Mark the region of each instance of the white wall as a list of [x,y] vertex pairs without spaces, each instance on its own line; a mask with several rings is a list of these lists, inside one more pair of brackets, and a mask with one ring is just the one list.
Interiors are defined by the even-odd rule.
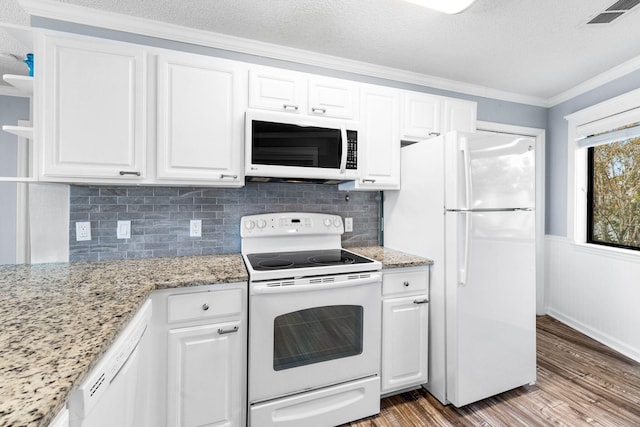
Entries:
[[598,248],[593,245],[576,244],[564,237],[546,236],[545,264],[546,268],[545,281],[546,287],[545,292],[547,313],[591,337],[640,362],[640,253],[626,253],[613,251],[609,248]]

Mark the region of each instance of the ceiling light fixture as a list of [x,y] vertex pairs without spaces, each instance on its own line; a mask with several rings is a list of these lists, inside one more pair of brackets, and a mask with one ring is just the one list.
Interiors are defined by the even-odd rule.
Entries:
[[475,0],[404,0],[411,3],[412,3],[431,9],[439,11],[444,13],[451,14],[456,14],[461,12],[468,8]]

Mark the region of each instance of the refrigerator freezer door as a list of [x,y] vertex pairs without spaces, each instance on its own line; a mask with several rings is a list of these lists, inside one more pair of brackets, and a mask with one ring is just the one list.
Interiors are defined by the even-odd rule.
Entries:
[[458,407],[535,381],[536,372],[535,331],[535,246],[534,231],[535,211],[515,211],[511,212],[450,212],[446,214],[446,291],[447,400]]
[[535,206],[535,156],[534,152],[535,142],[533,138],[507,134],[485,133],[467,133],[453,132],[446,135],[446,176],[447,182],[446,209],[489,209],[512,208],[531,208]]

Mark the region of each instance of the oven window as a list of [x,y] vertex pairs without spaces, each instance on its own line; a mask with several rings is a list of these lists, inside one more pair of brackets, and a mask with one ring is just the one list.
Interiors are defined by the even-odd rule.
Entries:
[[274,370],[277,371],[361,354],[363,346],[363,307],[354,305],[332,305],[301,310],[276,317],[274,323]]

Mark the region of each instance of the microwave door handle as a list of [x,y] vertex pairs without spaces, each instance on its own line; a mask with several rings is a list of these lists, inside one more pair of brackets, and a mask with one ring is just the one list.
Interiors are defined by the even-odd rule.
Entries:
[[342,153],[340,167],[340,174],[344,174],[346,170],[346,165],[348,145],[347,137],[346,124],[342,124],[340,130],[342,142]]

